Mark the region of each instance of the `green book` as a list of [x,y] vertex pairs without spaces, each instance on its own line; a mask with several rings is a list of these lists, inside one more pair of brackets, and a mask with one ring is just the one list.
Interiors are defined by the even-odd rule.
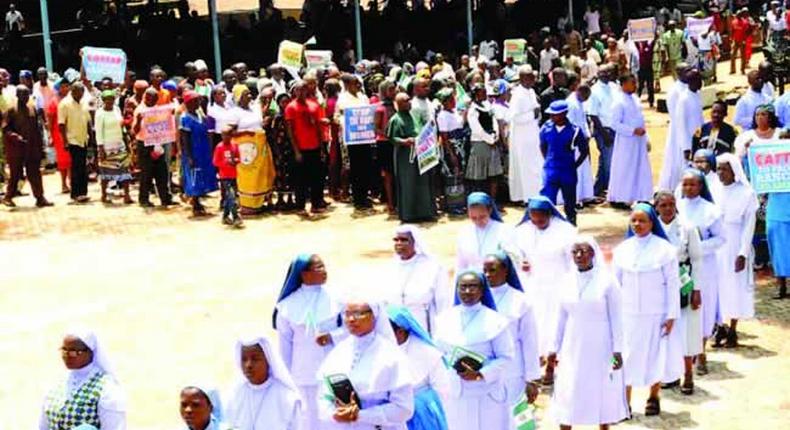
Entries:
[[451,352],[449,359],[447,360],[451,367],[455,368],[459,372],[466,368],[460,364],[461,362],[465,363],[473,370],[477,371],[481,369],[486,359],[486,357],[468,349],[456,346]]
[[535,430],[537,427],[535,413],[536,407],[528,403],[526,395],[523,393],[518,402],[513,406],[512,411],[515,427],[516,430]]

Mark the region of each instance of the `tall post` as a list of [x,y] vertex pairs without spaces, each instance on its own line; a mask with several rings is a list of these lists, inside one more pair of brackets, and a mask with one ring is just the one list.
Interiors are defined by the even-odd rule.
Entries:
[[[568,0],[568,17],[570,24],[574,24],[573,2],[573,0]],[[560,29],[563,30],[565,29]]]
[[470,56],[472,54],[473,38],[473,32],[472,9],[472,0],[467,0],[467,32],[468,52]]
[[361,9],[360,5],[359,0],[354,0],[355,6],[354,10],[355,10],[354,16],[355,20],[356,51],[357,61],[361,61],[363,57],[362,41],[361,18]]
[[50,34],[50,30],[48,12],[48,7],[47,0],[40,0],[41,17],[42,25],[42,34],[43,48],[45,60],[45,67],[49,72],[53,72],[52,43]]
[[212,26],[213,51],[214,55],[215,71],[215,76],[218,81],[221,79],[222,73],[221,50],[219,32],[219,25],[216,4],[216,0],[208,0],[208,4]]

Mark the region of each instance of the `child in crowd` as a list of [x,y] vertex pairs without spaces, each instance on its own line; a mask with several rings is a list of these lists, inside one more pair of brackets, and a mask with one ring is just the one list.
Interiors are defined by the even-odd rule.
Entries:
[[240,157],[238,147],[231,142],[232,131],[232,127],[228,126],[221,130],[222,141],[215,147],[213,158],[213,163],[218,171],[220,181],[223,212],[222,222],[227,225],[232,225],[238,228],[243,227],[243,222],[239,214],[237,202],[236,166],[240,161]]

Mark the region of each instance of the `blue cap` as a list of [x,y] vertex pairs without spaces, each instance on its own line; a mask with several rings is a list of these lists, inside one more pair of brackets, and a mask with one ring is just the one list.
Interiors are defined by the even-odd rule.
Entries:
[[171,80],[166,81],[162,83],[162,88],[169,91],[177,91],[178,87],[175,81]]
[[558,100],[551,103],[548,109],[545,110],[545,113],[552,115],[555,114],[560,114],[565,113],[569,110],[567,101],[563,100]]

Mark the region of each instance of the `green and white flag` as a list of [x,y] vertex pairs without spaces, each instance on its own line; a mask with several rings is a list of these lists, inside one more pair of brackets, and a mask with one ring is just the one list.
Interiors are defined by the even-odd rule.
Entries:
[[688,266],[681,265],[679,270],[680,270],[679,276],[682,287],[681,288],[681,292],[684,296],[689,295],[692,291],[694,287],[694,282],[689,270]]
[[537,428],[537,424],[535,414],[536,407],[528,403],[526,395],[523,393],[518,402],[513,406],[512,411],[515,430],[534,430]]

